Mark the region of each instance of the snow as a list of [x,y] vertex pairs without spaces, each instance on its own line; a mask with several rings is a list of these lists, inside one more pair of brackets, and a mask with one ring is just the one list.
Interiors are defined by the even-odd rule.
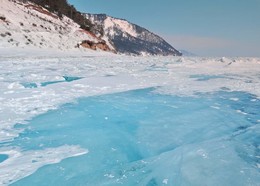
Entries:
[[[230,91],[244,91],[255,95],[260,96],[259,68],[260,60],[256,58],[244,58],[226,59],[226,62],[220,62],[218,58],[195,58],[161,57],[136,57],[118,56],[106,53],[89,53],[88,57],[85,52],[78,52],[73,58],[73,52],[67,53],[65,57],[61,57],[62,53],[57,53],[58,58],[54,57],[54,53],[41,51],[37,53],[36,50],[32,51],[34,54],[29,55],[29,51],[23,55],[16,52],[12,58],[9,54],[5,54],[6,50],[0,50],[2,55],[0,58],[0,69],[1,77],[0,92],[1,108],[0,113],[1,117],[0,140],[11,140],[20,133],[12,128],[17,123],[25,121],[39,114],[58,107],[59,105],[73,100],[78,97],[111,93],[150,87],[159,87],[156,91],[162,94],[171,94],[185,96],[195,96],[199,93],[203,93],[219,91],[224,88]],[[191,75],[202,74],[206,76],[221,76],[221,79],[213,78],[203,81],[199,81],[195,78],[190,78]],[[64,76],[81,77],[82,79],[70,82],[64,82]],[[28,88],[23,86],[30,83],[38,88]],[[47,86],[41,86],[41,84],[47,84]]]
[[18,180],[31,174],[44,165],[57,163],[66,158],[79,156],[88,153],[88,151],[81,148],[77,146],[71,146],[66,145],[55,148],[49,148],[42,150],[21,152],[21,149],[6,149],[0,148],[0,152],[5,154],[9,156],[7,160],[6,160],[0,164],[1,173],[0,178],[0,185],[8,185]]
[[133,27],[133,25],[128,22],[129,21],[118,19],[116,19],[108,16],[105,20],[104,23],[104,29],[106,33],[107,31],[108,35],[113,36],[116,34],[114,30],[114,27],[116,27],[124,32],[128,32],[126,33],[134,37],[137,37],[138,35]]
[[168,179],[164,179],[162,183],[166,185],[168,184]]
[[[109,44],[110,48],[114,48],[118,52],[122,54],[135,55],[137,54],[142,56],[155,55],[179,55],[179,52],[172,47],[165,41],[160,37],[151,32],[146,29],[122,19],[111,17],[107,15],[103,14],[85,14],[86,18],[90,20],[98,28],[102,28],[104,32],[101,37],[100,33],[95,33],[98,35]],[[131,49],[131,45],[135,46],[139,45],[139,48],[144,48],[139,51],[135,51]],[[124,47],[122,43],[124,43],[129,47]],[[149,49],[148,44],[150,47]]]
[[[24,48],[33,47],[47,49],[52,48],[55,50],[66,50],[73,49],[79,43],[84,40],[91,40],[96,42],[97,38],[94,37],[89,34],[82,32],[79,25],[69,18],[65,16],[63,16],[62,20],[57,17],[57,15],[50,13],[45,9],[40,9],[36,5],[29,3],[15,3],[11,1],[7,0],[1,0],[0,4],[1,14],[3,14],[6,19],[8,23],[0,22],[0,34],[4,35],[0,37],[0,48],[20,47]],[[39,9],[42,11],[39,11],[35,9]]]

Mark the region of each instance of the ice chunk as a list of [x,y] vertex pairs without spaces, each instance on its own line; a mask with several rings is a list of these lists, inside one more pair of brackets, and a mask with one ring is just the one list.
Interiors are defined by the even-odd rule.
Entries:
[[[82,155],[88,153],[88,150],[83,149],[78,146],[71,146],[66,145],[54,148],[49,148],[41,150],[36,150],[22,151],[18,149],[14,149],[10,150],[0,149],[0,150],[5,152],[9,156],[5,155],[10,157],[0,164],[1,173],[0,176],[0,185],[8,185],[35,172],[39,168],[43,166],[48,164],[52,164],[60,162],[60,161],[69,157],[74,157]],[[2,155],[1,154],[0,159]]]

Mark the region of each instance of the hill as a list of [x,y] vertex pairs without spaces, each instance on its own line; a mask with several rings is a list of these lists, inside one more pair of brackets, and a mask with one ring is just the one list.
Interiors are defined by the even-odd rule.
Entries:
[[48,49],[67,50],[78,48],[85,49],[100,50],[123,54],[138,55],[180,55],[182,54],[173,48],[173,47],[160,37],[137,25],[128,22],[128,21],[111,17],[103,14],[96,15],[90,14],[84,14],[76,10],[73,5],[68,4],[66,0],[58,0],[54,1],[44,0],[33,0],[29,1],[25,0],[1,0],[0,7],[0,47],[3,48],[13,47],[26,48],[31,47]]

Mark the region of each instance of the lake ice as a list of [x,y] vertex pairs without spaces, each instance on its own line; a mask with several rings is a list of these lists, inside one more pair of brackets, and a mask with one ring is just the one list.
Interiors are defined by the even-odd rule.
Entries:
[[259,59],[224,59],[182,58],[169,58],[105,57],[100,56],[89,58],[55,58],[0,58],[1,87],[0,100],[1,131],[0,154],[0,184],[7,185],[168,185],[259,185],[260,153],[259,149],[260,133],[259,125],[260,121],[259,82]]

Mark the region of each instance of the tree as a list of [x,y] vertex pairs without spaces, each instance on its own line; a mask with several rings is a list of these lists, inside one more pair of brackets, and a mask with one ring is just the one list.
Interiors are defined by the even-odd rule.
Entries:
[[48,9],[51,12],[56,13],[61,19],[62,15],[65,15],[70,18],[74,21],[79,24],[81,28],[86,30],[90,31],[93,29],[93,25],[81,12],[77,11],[75,7],[67,2],[67,0],[31,0],[31,2],[33,2]]

